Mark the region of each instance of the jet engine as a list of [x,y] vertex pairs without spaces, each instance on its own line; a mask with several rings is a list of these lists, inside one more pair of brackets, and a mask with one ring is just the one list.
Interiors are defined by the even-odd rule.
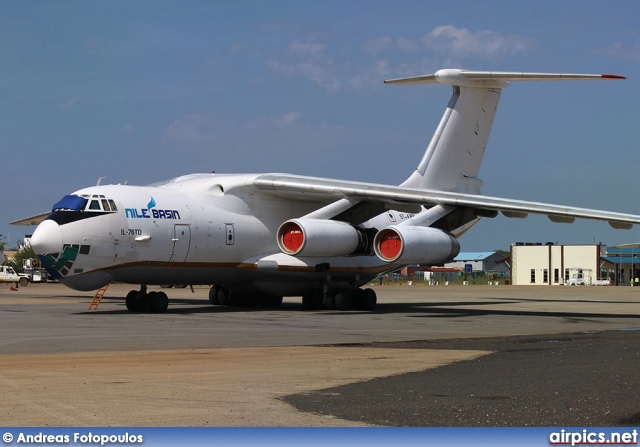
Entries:
[[374,239],[374,250],[377,256],[384,261],[405,264],[432,264],[441,263],[453,259],[460,251],[459,243],[454,237],[436,228],[405,225],[397,226],[387,227],[378,232]]
[[364,243],[366,246],[366,236],[348,223],[337,221],[318,219],[302,219],[289,220],[283,223],[277,231],[277,243],[283,253],[295,256],[323,257],[344,256],[352,254]]

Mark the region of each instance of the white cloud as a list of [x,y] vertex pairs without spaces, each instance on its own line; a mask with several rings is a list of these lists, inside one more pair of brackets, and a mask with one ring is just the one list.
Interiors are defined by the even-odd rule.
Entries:
[[212,123],[210,119],[200,114],[194,113],[173,122],[168,126],[167,135],[170,140],[182,143],[195,144],[199,144],[209,139],[209,135],[212,127]]
[[419,49],[419,45],[413,40],[406,38],[400,38],[396,40],[396,47],[406,52],[414,52],[418,50]]
[[297,127],[302,117],[302,113],[295,111],[278,116],[259,116],[245,122],[240,122],[229,118],[214,114],[191,113],[169,124],[165,132],[166,140],[170,142],[170,147],[179,147],[183,150],[190,150],[194,148],[219,145],[220,141],[229,141],[242,139],[245,134],[256,134],[274,132],[281,133]]
[[333,56],[327,53],[327,45],[312,43],[302,43],[295,40],[290,46],[288,51],[289,61],[285,62],[274,60],[270,60],[266,61],[267,67],[279,73],[289,76],[300,75],[306,78],[312,82],[323,87],[329,91],[335,91],[340,88],[341,81],[338,75]]
[[318,56],[322,57],[327,47],[326,45],[314,43],[302,43],[295,41],[290,45],[290,53],[305,56]]
[[393,48],[393,40],[387,36],[379,37],[375,39],[366,42],[361,45],[361,48],[366,52],[371,54],[376,55],[380,52]]
[[361,47],[364,51],[375,56],[376,55],[381,52],[389,50],[397,49],[408,53],[416,51],[420,48],[419,44],[414,40],[402,37],[395,40],[387,36],[386,36],[373,39],[362,44]]
[[74,106],[82,101],[82,97],[80,96],[76,96],[60,104],[60,108],[67,110],[73,108]]
[[599,54],[617,59],[628,61],[635,64],[640,64],[640,44],[638,43],[627,44],[618,41],[607,47],[596,51]]
[[320,42],[309,42],[293,41],[285,52],[276,57],[272,57],[265,62],[270,71],[289,77],[302,77],[332,93],[347,89],[375,88],[384,79],[428,73],[443,67],[463,65],[471,58],[495,60],[506,57],[526,54],[534,50],[534,41],[524,36],[489,30],[471,31],[465,28],[457,28],[452,25],[437,26],[424,36],[414,39],[406,37],[381,36],[366,41],[355,47],[345,47],[333,52],[330,45]]
[[302,115],[300,112],[290,112],[279,117],[274,120],[276,127],[283,128],[290,128],[296,125],[300,119]]
[[506,35],[496,31],[484,30],[472,32],[465,28],[457,28],[451,25],[435,27],[431,32],[422,37],[421,41],[424,47],[453,58],[460,58],[476,56],[494,59],[506,56],[514,56],[520,54],[525,54],[534,49],[534,43],[532,39],[517,35]]
[[124,125],[122,129],[123,133],[128,134],[133,134],[135,130],[134,126],[132,123],[128,123]]

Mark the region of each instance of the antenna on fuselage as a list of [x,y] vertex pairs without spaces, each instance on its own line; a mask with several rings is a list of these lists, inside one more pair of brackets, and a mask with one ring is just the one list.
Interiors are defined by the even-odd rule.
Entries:
[[107,177],[99,177],[97,182],[96,186],[101,186],[102,180],[106,178]]

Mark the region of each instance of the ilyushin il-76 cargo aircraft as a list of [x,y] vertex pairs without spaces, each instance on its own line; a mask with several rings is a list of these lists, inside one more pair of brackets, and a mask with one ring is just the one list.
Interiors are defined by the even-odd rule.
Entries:
[[429,75],[384,81],[394,85],[445,84],[452,87],[453,93],[442,118],[416,169],[400,186],[395,186],[284,174],[190,174],[150,186],[100,185],[82,189],[66,196],[53,205],[52,212],[11,223],[37,225],[30,244],[50,274],[69,287],[81,291],[95,290],[114,281],[141,285],[126,296],[126,306],[131,311],[166,312],[169,298],[163,291],[147,291],[148,285],[210,285],[209,300],[216,305],[255,306],[279,306],[284,296],[300,296],[305,309],[373,310],[377,300],[374,290],[362,287],[379,275],[410,265],[440,265],[453,259],[460,251],[458,238],[483,217],[495,217],[499,212],[510,218],[524,218],[530,213],[547,215],[554,222],[572,223],[576,218],[606,220],[613,228],[630,228],[640,222],[640,216],[481,195],[478,175],[502,90],[514,81],[580,80],[621,80],[625,77],[612,75],[493,72],[445,69]]

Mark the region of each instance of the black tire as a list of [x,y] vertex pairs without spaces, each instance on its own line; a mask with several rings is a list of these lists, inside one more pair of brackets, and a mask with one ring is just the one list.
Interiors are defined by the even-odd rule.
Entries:
[[212,305],[219,305],[218,297],[219,287],[217,286],[212,286],[209,291],[209,300]]
[[313,291],[314,290],[311,289],[304,291],[302,295],[302,304],[304,309],[307,310],[313,310]]
[[352,291],[352,308],[358,310],[363,310],[364,292],[361,288],[357,288]]
[[29,279],[25,277],[21,277],[18,282],[20,286],[27,286],[29,283]]
[[360,305],[362,310],[373,311],[377,304],[377,295],[373,289],[364,289],[362,295]]
[[336,308],[335,303],[335,298],[336,294],[340,291],[337,289],[333,289],[329,290],[326,297],[324,297],[324,308],[332,310]]
[[302,300],[304,309],[309,310],[317,310],[325,308],[322,301],[323,299],[323,292],[319,289],[309,289],[303,293]]
[[136,299],[139,292],[135,290],[132,290],[127,294],[126,299],[126,306],[129,311],[133,312],[137,312],[138,310],[136,306]]
[[168,308],[168,301],[169,303],[168,296],[163,292],[151,292],[156,294],[151,297],[151,311],[155,313],[165,313]]
[[229,290],[225,287],[220,287],[218,291],[217,297],[218,303],[219,305],[223,305],[225,306],[230,304],[230,294]]
[[152,304],[154,300],[155,300],[158,293],[159,292],[151,291],[153,292],[148,292],[145,296],[141,297],[140,301],[141,305],[141,312],[150,313],[152,310]]
[[344,288],[346,289],[341,289],[336,293],[334,297],[336,309],[343,311],[352,309],[353,305],[352,290]]

